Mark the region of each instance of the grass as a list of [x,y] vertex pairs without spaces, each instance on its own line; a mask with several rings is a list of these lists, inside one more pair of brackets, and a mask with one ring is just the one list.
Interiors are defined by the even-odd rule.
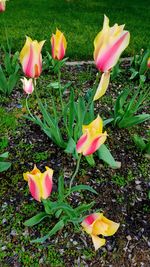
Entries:
[[[6,12],[0,14],[0,16],[4,18],[8,29],[8,35],[12,44],[13,52],[22,48],[25,40],[25,35],[28,35],[35,39],[40,40],[46,39],[45,49],[50,51],[50,44],[49,40],[52,33],[57,27],[64,32],[68,42],[67,55],[72,59],[93,59],[93,40],[102,27],[103,19],[103,14],[106,14],[110,19],[110,26],[117,22],[119,24],[126,24],[126,29],[131,32],[131,41],[129,46],[124,55],[130,55],[139,52],[141,48],[147,49],[149,45],[149,28],[150,6],[147,0],[139,1],[141,0],[128,0],[124,1],[116,0],[117,1],[110,0],[104,1],[90,0],[49,0],[51,1],[43,0],[28,0],[25,5],[23,0],[8,1]],[[0,38],[0,43],[6,43],[3,24],[1,21],[0,28],[1,35]]]

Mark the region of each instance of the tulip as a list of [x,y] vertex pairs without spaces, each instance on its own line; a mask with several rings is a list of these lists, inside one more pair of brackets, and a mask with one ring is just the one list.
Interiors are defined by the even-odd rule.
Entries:
[[67,45],[66,39],[63,33],[57,29],[56,32],[56,34],[52,34],[51,41],[52,51],[52,55],[53,59],[62,60],[65,55],[65,52]]
[[0,12],[4,12],[6,8],[6,0],[0,0]]
[[111,70],[116,64],[121,54],[125,49],[128,46],[130,38],[130,34],[128,31],[122,30],[124,29],[124,25],[120,25],[116,24],[112,27],[109,27],[109,20],[105,15],[104,18],[103,29],[99,32],[94,41],[94,59],[97,67],[100,71],[105,72]]
[[47,199],[51,193],[52,189],[52,182],[53,170],[48,167],[46,167],[46,171],[43,173],[41,173],[39,169],[35,165],[33,170],[31,172],[27,172],[23,174],[24,179],[28,182],[29,189],[31,194],[34,199],[40,202],[42,198],[43,199]]
[[23,84],[23,89],[26,94],[32,94],[32,93],[34,89],[33,82],[32,78],[31,77],[28,81],[25,77],[22,79],[21,80]]
[[147,63],[148,68],[150,68],[150,58],[149,56]]
[[100,238],[99,235],[106,236],[111,236],[115,234],[118,229],[120,224],[118,223],[116,223],[108,219],[104,216],[103,217],[103,213],[93,213],[85,218],[81,224],[85,231],[91,236],[95,250],[99,249],[101,247],[106,244],[106,239],[104,238]]
[[130,34],[128,31],[122,30],[124,29],[124,25],[120,25],[116,24],[112,27],[109,27],[109,20],[105,15],[104,18],[103,29],[99,32],[94,41],[94,57],[95,63],[99,71],[104,72],[93,100],[95,101],[105,94],[106,91],[108,87],[110,78],[110,73],[111,69],[115,66],[121,54],[125,49],[128,46],[130,38]]
[[103,123],[103,122],[99,115],[97,115],[99,116],[88,125],[84,125],[82,126],[82,130],[83,134],[78,141],[76,147],[78,153],[83,153],[84,156],[86,156],[94,153],[105,141],[107,136],[107,132],[102,133]]
[[20,60],[23,70],[23,71],[27,77],[34,78],[35,78],[39,77],[42,71],[42,58],[41,51],[45,41],[42,41],[38,43],[36,40],[32,41],[33,40],[29,37],[26,37],[26,41],[24,46],[20,53]]

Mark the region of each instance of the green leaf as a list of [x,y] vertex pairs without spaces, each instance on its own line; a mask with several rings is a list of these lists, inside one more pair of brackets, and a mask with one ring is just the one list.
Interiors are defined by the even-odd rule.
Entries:
[[129,94],[130,90],[128,87],[127,89],[126,89],[120,93],[120,94],[117,99],[115,103],[114,110],[114,114],[115,118],[119,115],[123,113],[123,106]]
[[148,59],[150,56],[150,50],[147,50],[143,57],[140,67],[139,74],[142,75],[144,74],[147,69],[147,63]]
[[59,201],[63,201],[64,197],[64,177],[62,174],[60,177],[59,175],[58,186],[58,195]]
[[86,190],[91,192],[95,194],[99,194],[90,186],[86,185],[76,185],[78,186],[74,186],[70,189],[69,194],[68,192],[65,196],[65,198],[68,197],[71,193],[83,190]]
[[76,150],[76,143],[73,138],[70,138],[67,144],[67,146],[65,150],[66,153],[69,153],[73,155],[74,157],[74,158],[78,159],[78,154]]
[[79,206],[76,208],[75,209],[76,212],[80,214],[90,210],[94,205],[96,203],[94,201],[89,204],[83,204]]
[[0,154],[0,158],[4,159],[2,158],[8,158],[9,153],[8,152],[4,152],[6,153]]
[[0,162],[0,172],[6,171],[11,165],[11,163],[9,162]]
[[25,221],[24,224],[26,226],[31,227],[41,222],[44,218],[49,217],[49,216],[46,212],[42,212]]
[[141,137],[136,134],[134,134],[133,139],[137,147],[141,149],[143,151],[146,147],[146,145],[142,137]]
[[126,118],[120,121],[118,125],[119,125],[120,128],[127,128],[132,126],[138,124],[142,123],[147,120],[150,119],[150,114],[140,114],[142,115],[137,115],[130,118]]
[[117,162],[116,162],[109,150],[106,146],[107,145],[102,144],[98,150],[97,149],[99,159],[100,159],[107,163],[110,167],[115,168],[117,168],[121,166],[117,164],[119,163]]
[[61,220],[57,223],[56,223],[54,227],[50,230],[48,234],[43,237],[35,239],[36,240],[31,241],[31,243],[42,243],[48,238],[55,234],[64,227],[64,222],[65,221]]
[[95,161],[93,157],[93,154],[86,156],[85,157],[90,166],[94,167],[95,165]]
[[105,126],[115,120],[113,119],[115,118],[108,118],[110,119],[103,120],[103,126]]
[[130,78],[130,80],[132,80],[137,76],[139,72],[132,68],[130,69],[132,73],[132,74]]

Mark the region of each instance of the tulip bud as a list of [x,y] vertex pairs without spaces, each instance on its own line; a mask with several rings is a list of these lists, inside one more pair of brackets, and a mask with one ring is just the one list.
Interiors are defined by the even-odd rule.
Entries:
[[103,29],[99,32],[94,41],[94,59],[97,67],[100,71],[105,72],[110,71],[116,64],[121,54],[125,49],[128,46],[130,38],[130,34],[128,31],[122,30],[124,29],[124,25],[120,25],[116,24],[112,27],[109,27],[109,20],[105,15],[104,18]]
[[0,0],[0,12],[4,12],[6,8],[6,0]]
[[23,174],[24,179],[28,182],[29,189],[31,194],[34,199],[40,202],[43,199],[47,199],[51,193],[52,189],[52,182],[53,170],[48,167],[46,167],[46,170],[43,174],[36,166],[35,164],[33,171],[29,172]]
[[52,55],[53,59],[62,60],[65,55],[65,53],[67,45],[66,39],[63,33],[57,29],[56,32],[56,34],[52,34],[51,41],[52,51]]
[[42,71],[42,58],[41,51],[45,41],[42,41],[38,43],[36,40],[32,41],[33,40],[29,37],[26,37],[26,42],[23,48],[20,53],[20,60],[23,70],[23,71],[27,77],[34,78],[35,78],[39,77]]
[[25,77],[22,79],[21,80],[23,84],[23,89],[26,94],[32,94],[32,93],[34,89],[33,81],[31,77],[28,81]]

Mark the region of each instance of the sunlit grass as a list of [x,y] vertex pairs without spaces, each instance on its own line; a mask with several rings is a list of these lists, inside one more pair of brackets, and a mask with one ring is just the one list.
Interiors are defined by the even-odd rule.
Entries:
[[122,1],[118,0],[113,1],[113,0],[68,0],[30,0],[26,1],[15,0],[7,2],[6,12],[0,15],[0,33],[1,31],[0,39],[0,43],[6,43],[4,32],[3,19],[4,18],[7,25],[9,38],[11,39],[13,51],[20,50],[25,41],[25,35],[28,35],[38,40],[42,40],[46,39],[45,49],[50,51],[50,37],[57,27],[65,33],[68,42],[67,55],[72,59],[92,59],[93,55],[93,42],[94,38],[101,28],[103,21],[103,14],[106,14],[110,19],[110,25],[112,25],[116,22],[120,24],[126,24],[126,28],[131,32],[131,41],[129,46],[124,55],[130,55],[136,53],[138,53],[141,48],[147,49],[150,42],[149,41],[149,25],[150,9],[149,0],[139,1],[141,0],[126,0]]

